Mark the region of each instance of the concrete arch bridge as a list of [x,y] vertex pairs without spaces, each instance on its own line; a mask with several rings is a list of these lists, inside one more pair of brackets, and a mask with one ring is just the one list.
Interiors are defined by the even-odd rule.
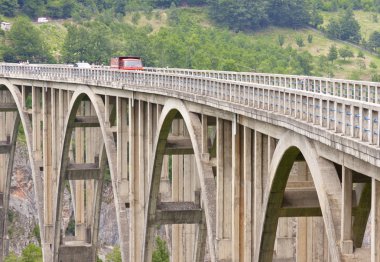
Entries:
[[[155,236],[159,229],[167,241],[172,262],[219,261],[380,261],[380,124],[380,83],[375,83],[300,76],[150,68],[144,71],[120,71],[103,68],[80,69],[59,65],[34,65],[0,64],[0,252],[2,256],[8,251],[7,217],[12,168],[19,126],[23,126],[30,159],[45,261],[95,261],[97,251],[102,190],[106,176],[110,176],[123,261],[151,261]],[[75,220],[75,237],[65,236],[62,215],[63,191],[70,188]]]

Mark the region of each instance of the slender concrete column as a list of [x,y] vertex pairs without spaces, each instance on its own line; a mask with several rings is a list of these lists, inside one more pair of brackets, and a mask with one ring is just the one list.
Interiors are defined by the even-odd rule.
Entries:
[[[177,202],[184,201],[183,196],[183,178],[184,175],[183,170],[183,156],[179,155],[173,155],[172,158],[172,201]],[[184,262],[183,249],[183,243],[182,239],[183,225],[172,225],[172,261]],[[172,127],[172,135],[178,136],[183,134],[183,120],[174,120]]]
[[147,144],[147,120],[145,112],[146,112],[146,103],[143,101],[138,101],[138,125],[137,132],[138,149],[138,163],[139,167],[138,178],[136,181],[136,185],[138,194],[138,201],[136,206],[138,214],[137,227],[134,229],[138,231],[137,232],[136,254],[140,255],[142,250],[143,242],[145,203],[147,188],[148,186],[146,182],[148,180],[147,157],[148,159]]
[[254,244],[253,241],[253,221],[254,217],[252,216],[253,212],[253,183],[252,152],[252,130],[247,127],[244,127],[244,143],[243,141],[244,149],[244,158],[243,162],[244,164],[243,168],[244,184],[243,190],[244,190],[244,224],[244,235],[243,242],[242,246],[244,247],[244,262],[249,262],[252,260]]
[[129,141],[128,130],[128,125],[127,121],[126,114],[128,110],[128,104],[126,99],[118,97],[116,101],[117,135],[117,178],[118,190],[120,201],[128,207],[130,206],[129,197],[128,161],[128,145]]
[[130,103],[129,132],[130,137],[129,141],[130,151],[130,194],[131,198],[130,202],[131,206],[131,220],[130,257],[130,261],[140,261],[140,256],[143,243],[144,211],[146,191],[146,187],[145,183],[148,171],[146,167],[147,161],[146,142],[146,131],[145,124],[146,126],[145,111],[145,102],[141,101],[135,101],[134,104]]
[[296,248],[296,261],[299,262],[307,261],[308,246],[306,245],[308,244],[307,239],[308,239],[307,234],[307,217],[301,217],[297,218],[297,229]]
[[232,222],[232,260],[238,262],[240,261],[240,244],[243,245],[243,243],[240,243],[240,211],[241,207],[240,202],[241,202],[240,195],[240,186],[241,181],[240,164],[241,155],[240,154],[240,127],[236,124],[235,128],[233,128],[235,132],[232,133],[232,139],[231,137],[232,143],[232,193],[230,197],[232,198],[232,208],[231,212]]
[[352,171],[343,166],[342,169],[342,198],[341,233],[341,250],[343,254],[349,254],[353,253],[352,227],[352,191],[353,187],[352,176]]
[[313,251],[312,253],[313,261],[326,261],[328,258],[328,247],[327,240],[324,228],[324,222],[322,217],[314,217],[310,218],[312,221],[312,228],[311,241],[313,245]]
[[[96,215],[94,210],[95,204],[94,205],[95,197],[95,181],[89,179],[84,181],[85,183],[85,218],[86,242],[91,243],[93,237],[89,233],[94,225],[92,224],[94,220],[92,216]],[[96,157],[99,163],[100,149],[100,141],[102,141],[98,128],[91,127],[85,129],[85,163],[94,163]],[[85,104],[84,112],[86,116],[92,116],[96,115],[96,114],[90,102]],[[106,104],[105,108],[109,107]],[[101,190],[101,188],[98,189]]]
[[207,115],[202,115],[202,152],[203,154],[208,153],[208,124]]
[[[169,179],[169,156],[165,154],[163,161],[161,176],[160,189],[161,196],[163,201],[170,201],[172,196],[170,180]],[[160,115],[162,110],[162,106],[157,104],[156,107],[156,118],[154,122],[158,123]],[[167,230],[166,230],[168,233],[170,225],[166,225],[166,226]],[[168,247],[171,251],[171,245],[168,245]],[[170,233],[166,234],[169,235],[169,234]]]
[[218,259],[222,260],[225,259],[232,259],[232,245],[231,241],[232,233],[232,229],[231,225],[232,221],[231,211],[232,205],[232,152],[232,123],[218,118],[217,121],[217,219],[216,235],[217,237],[217,249]]
[[[194,161],[193,156],[189,155],[185,155],[183,164],[184,168],[183,185],[183,201],[194,201],[194,167],[193,163]],[[184,261],[191,262],[193,258],[194,245],[195,235],[195,225],[182,225],[183,229],[183,236],[182,234],[183,243]],[[187,130],[184,136],[188,137]]]
[[[254,133],[255,136],[254,141],[254,200],[254,213],[253,217],[257,218],[254,222],[254,237],[253,241],[258,244],[260,240],[260,234],[259,230],[261,221],[262,206],[263,196],[263,145],[262,147],[263,140],[263,136],[260,132],[256,131]],[[255,248],[254,253],[259,252],[259,249],[257,248],[257,244],[255,244]]]
[[379,262],[380,260],[380,205],[380,182],[373,178],[372,179],[372,194],[371,203],[372,205],[371,210],[372,212],[371,217],[371,262]]
[[141,120],[139,115],[140,111],[140,101],[132,101],[133,105],[130,109],[132,116],[130,116],[130,147],[132,151],[130,154],[131,160],[131,169],[130,173],[131,193],[133,200],[131,200],[131,217],[131,227],[133,236],[130,240],[131,248],[131,257],[130,261],[139,261],[140,257],[140,246],[141,241],[139,242],[141,236],[139,236],[139,229],[141,222],[140,220],[141,216],[141,209],[140,204],[141,198],[140,177],[141,173],[140,169],[143,168],[140,164],[140,152],[139,148],[141,144],[140,143],[141,130],[140,129],[142,125]]
[[275,251],[276,249],[276,258],[281,259],[289,259],[293,258],[293,239],[292,234],[291,219],[282,217],[283,218],[279,218],[278,223],[276,242]]
[[33,86],[32,87],[32,126],[33,152],[35,160],[37,165],[42,166],[42,157],[41,138],[42,140],[41,131],[41,125],[40,127],[42,115],[41,114],[41,89],[37,87]]
[[[75,239],[78,240],[85,241],[86,234],[85,223],[85,208],[84,185],[84,180],[75,181],[75,224],[76,222],[75,229]],[[84,128],[75,128],[75,163],[77,164],[81,163],[85,163],[85,132]],[[83,104],[88,102],[82,102],[82,106],[80,106],[78,115],[84,115],[84,108]]]
[[54,90],[49,88],[42,91],[42,97],[43,121],[43,166],[44,180],[43,178],[44,186],[44,223],[45,223],[43,231],[45,235],[45,239],[46,243],[52,243],[52,239],[53,209],[53,202],[54,198],[53,189],[53,167],[52,165],[53,151],[55,151],[55,147],[60,145],[53,145],[52,140],[53,130],[52,125],[54,121],[52,121],[52,108],[55,107],[55,101],[51,101],[54,97]]
[[138,168],[135,164],[135,145],[136,141],[135,136],[136,128],[139,126],[135,124],[136,120],[135,113],[136,107],[134,101],[131,99],[129,99],[129,111],[128,109],[129,115],[129,179],[130,183],[129,184],[130,188],[129,190],[130,196],[129,194],[130,201],[129,199],[130,207],[130,223],[129,232],[130,236],[129,243],[129,261],[137,261],[139,254],[136,253],[136,249],[135,245],[136,241],[136,231],[134,230],[136,226],[136,209],[135,204],[137,200],[135,192],[135,185],[136,169]]

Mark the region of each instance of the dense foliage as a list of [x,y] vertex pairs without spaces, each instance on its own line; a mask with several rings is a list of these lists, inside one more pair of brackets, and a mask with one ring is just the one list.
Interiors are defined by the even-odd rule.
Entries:
[[31,244],[30,244],[23,249],[21,256],[17,256],[12,252],[5,258],[4,262],[41,262],[43,261],[42,256],[42,248],[35,245],[33,243]]
[[50,51],[39,30],[36,29],[28,19],[24,17],[19,17],[15,22],[9,32],[8,37],[11,44],[6,46],[6,49],[4,53],[4,60],[12,62],[25,61],[36,63],[47,63],[55,61],[51,55],[50,56]]
[[359,43],[361,39],[359,23],[355,20],[352,10],[348,9],[346,9],[340,16],[338,19],[335,19],[331,20],[327,27],[326,32],[329,37],[352,42],[357,43]]
[[169,262],[169,252],[165,241],[163,240],[158,236],[156,237],[155,250],[153,251],[152,258],[152,262]]
[[242,0],[238,1],[234,0],[210,0],[210,16],[218,23],[226,25],[232,29],[239,30],[254,29],[271,24],[279,26],[289,27],[293,27],[295,28],[304,26],[308,24],[310,20],[309,8],[306,0],[259,0],[255,1],[249,0]]
[[121,256],[121,252],[119,247],[114,247],[112,251],[109,253],[107,255],[105,259],[106,262],[120,262],[122,261]]
[[[189,15],[179,14],[173,16],[176,20],[173,26],[161,28],[157,33],[151,34],[150,27],[140,28],[126,25],[116,21],[108,25],[99,21],[90,22],[79,25],[68,25],[68,32],[63,48],[63,62],[73,63],[81,60],[99,64],[108,64],[111,56],[130,54],[142,56],[146,66],[194,68],[201,69],[214,69],[223,70],[272,72],[302,74],[310,74],[312,69],[312,56],[306,52],[300,52],[289,47],[283,48],[276,43],[269,44],[263,41],[255,40],[245,34],[237,34],[224,30],[212,28],[205,28],[193,21]],[[103,33],[99,34],[100,29]]]

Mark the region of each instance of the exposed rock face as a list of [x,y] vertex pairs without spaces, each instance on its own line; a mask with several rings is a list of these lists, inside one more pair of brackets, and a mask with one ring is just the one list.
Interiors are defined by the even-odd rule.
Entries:
[[[8,234],[10,239],[9,250],[14,252],[19,255],[24,247],[31,243],[39,244],[33,229],[38,225],[38,220],[34,192],[33,183],[27,148],[25,144],[17,143],[15,159],[11,181],[9,221],[8,228]],[[101,246],[110,245],[118,245],[118,234],[116,216],[113,198],[112,186],[106,183],[103,189],[103,194],[100,219],[100,227],[99,238]],[[66,227],[73,212],[70,194],[68,190],[64,191],[63,216],[64,226]]]
[[27,148],[26,145],[18,143],[16,148],[16,152],[11,182],[9,210],[8,217],[8,234],[10,241],[9,246],[9,250],[19,254],[21,253],[22,249],[30,243],[38,244],[38,242],[33,230],[38,223],[37,218],[37,213],[34,194],[32,177]]
[[119,241],[119,238],[116,217],[116,212],[115,208],[114,203],[113,193],[111,184],[105,184],[103,188],[103,194],[101,208],[99,228],[99,239],[102,245],[118,245]]

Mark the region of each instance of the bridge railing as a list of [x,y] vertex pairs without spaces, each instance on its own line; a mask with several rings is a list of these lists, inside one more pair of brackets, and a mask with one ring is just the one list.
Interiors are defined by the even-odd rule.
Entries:
[[228,80],[268,85],[307,91],[317,93],[325,94],[374,103],[380,104],[380,83],[376,82],[360,81],[307,76],[290,75],[242,72],[219,71],[203,70],[182,69],[176,68],[146,68],[153,72],[157,72],[195,76]]
[[[298,121],[309,124],[309,128],[301,131],[317,137],[323,135],[324,139],[328,139],[328,133],[336,133],[341,135],[342,140],[349,138],[347,143],[354,141],[364,142],[364,146],[379,147],[380,126],[378,122],[380,114],[380,104],[378,100],[379,87],[378,83],[332,80],[324,80],[325,86],[321,85],[323,79],[311,78],[306,83],[314,80],[312,87],[308,84],[301,85],[296,83],[297,76],[269,76],[265,75],[261,78],[256,76],[257,83],[253,81],[240,81],[224,79],[229,77],[215,77],[211,74],[203,76],[204,71],[194,72],[194,75],[175,70],[171,71],[167,70],[125,71],[96,68],[90,69],[52,66],[18,65],[2,64],[0,68],[0,77],[5,77],[54,81],[59,81],[102,86],[120,89],[139,89],[156,91],[177,97],[186,97],[196,102],[199,98],[211,106],[217,105],[223,109],[230,111],[232,107],[243,108],[248,115],[261,114],[261,119],[269,116],[261,113],[265,111],[286,117],[276,119],[276,124],[299,130],[299,126],[292,126],[286,118]],[[269,82],[262,83],[257,79],[278,80],[274,85]],[[296,86],[290,86],[284,83],[292,83]],[[277,84],[282,82],[284,86]],[[333,142],[341,143],[341,140]]]

